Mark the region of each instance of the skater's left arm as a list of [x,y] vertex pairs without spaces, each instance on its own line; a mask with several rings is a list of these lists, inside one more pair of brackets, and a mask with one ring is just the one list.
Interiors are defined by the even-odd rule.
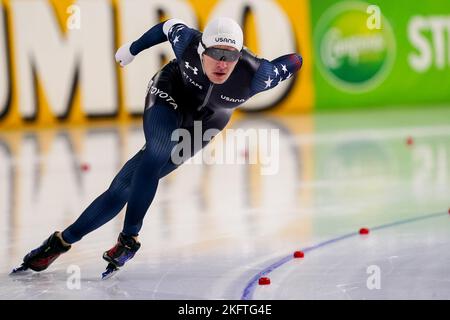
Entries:
[[261,64],[256,72],[251,84],[251,89],[254,94],[271,89],[275,87],[284,80],[289,79],[302,67],[303,59],[301,55],[296,53],[281,56],[271,61],[265,59],[261,59]]

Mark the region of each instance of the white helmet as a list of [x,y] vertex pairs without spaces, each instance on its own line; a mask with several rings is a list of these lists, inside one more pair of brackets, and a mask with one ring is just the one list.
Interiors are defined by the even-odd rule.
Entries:
[[207,24],[204,30],[202,37],[202,42],[206,49],[207,48],[213,46],[221,45],[225,45],[233,47],[237,50],[241,51],[243,44],[243,34],[242,30],[240,26],[237,22],[230,18],[224,17],[220,17],[212,20]]

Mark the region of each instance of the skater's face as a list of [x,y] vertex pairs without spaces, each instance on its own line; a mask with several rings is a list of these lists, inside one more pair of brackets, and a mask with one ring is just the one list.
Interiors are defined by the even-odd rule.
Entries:
[[215,84],[222,84],[228,79],[235,67],[239,60],[240,56],[240,52],[234,48],[229,46],[224,46],[216,46],[206,49],[205,53],[203,53],[203,66],[205,73],[211,82]]

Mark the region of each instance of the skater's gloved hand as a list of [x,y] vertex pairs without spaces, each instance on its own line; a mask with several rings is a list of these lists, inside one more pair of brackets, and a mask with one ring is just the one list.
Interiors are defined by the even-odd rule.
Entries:
[[129,64],[130,63],[134,60],[135,56],[131,54],[130,49],[132,42],[128,42],[122,46],[118,49],[115,55],[116,62],[120,63],[120,66],[123,67]]

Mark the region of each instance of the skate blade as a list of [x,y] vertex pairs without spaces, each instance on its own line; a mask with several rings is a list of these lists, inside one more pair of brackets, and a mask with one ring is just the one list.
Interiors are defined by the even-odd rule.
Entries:
[[102,273],[102,280],[105,280],[110,278],[114,275],[119,271],[119,268],[118,268],[114,265],[110,263],[109,263],[107,267],[105,272]]
[[28,270],[28,267],[27,267],[23,265],[22,265],[18,267],[13,269],[10,273],[10,275],[15,275],[23,273]]

